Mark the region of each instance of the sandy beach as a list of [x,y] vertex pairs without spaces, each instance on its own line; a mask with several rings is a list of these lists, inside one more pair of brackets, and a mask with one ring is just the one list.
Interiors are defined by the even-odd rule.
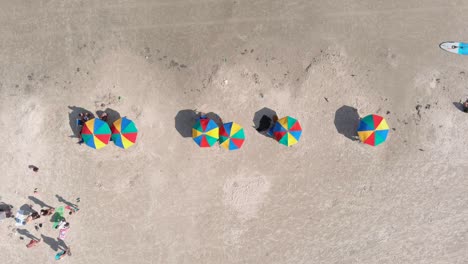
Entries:
[[[13,206],[14,212],[26,204],[38,210],[44,205],[65,206],[65,201],[78,204],[80,211],[67,218],[71,226],[64,242],[74,253],[60,262],[81,264],[144,263],[211,263],[215,264],[266,263],[353,263],[366,264],[403,263],[460,264],[468,262],[468,115],[457,108],[457,101],[468,99],[468,57],[445,52],[438,47],[444,41],[468,41],[468,4],[463,1],[392,1],[370,0],[355,1],[257,0],[105,0],[95,1],[20,0],[0,2],[0,129],[0,201]],[[53,263],[62,245],[48,218],[42,217],[34,223],[44,223],[38,232],[31,223],[17,227],[13,219],[0,220],[0,263]],[[135,121],[139,131],[137,144],[125,150],[110,144],[99,151],[78,143],[74,133],[76,114],[85,110],[95,113],[106,109],[116,116],[125,116]],[[181,128],[190,110],[216,113],[225,121],[235,121],[245,128],[246,141],[240,150],[228,151],[217,146],[201,150]],[[354,141],[336,129],[349,119],[340,115],[342,106],[356,109],[360,118],[373,113],[385,117],[391,129],[387,141],[376,147]],[[265,107],[274,110],[280,116],[293,116],[301,122],[303,133],[298,145],[286,147],[258,133],[252,126],[255,113]],[[44,239],[35,248],[25,248],[31,236]],[[29,165],[40,167],[36,174]]]

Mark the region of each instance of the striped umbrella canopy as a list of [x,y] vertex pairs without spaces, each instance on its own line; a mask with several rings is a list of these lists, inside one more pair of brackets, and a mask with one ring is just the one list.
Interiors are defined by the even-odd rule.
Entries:
[[366,144],[373,146],[377,146],[385,141],[388,135],[389,131],[389,127],[385,119],[379,115],[371,114],[361,119],[358,129],[358,135],[361,141]]
[[231,150],[236,150],[240,148],[244,142],[245,138],[244,132],[244,128],[238,124],[233,122],[228,122],[230,123],[225,123],[221,128],[220,126],[219,136],[220,146],[226,149]]
[[85,123],[82,129],[81,135],[83,140],[85,144],[95,149],[99,149],[107,145],[111,136],[111,131],[107,123],[100,119],[93,118],[85,122]]
[[124,149],[126,149],[135,144],[138,135],[138,131],[133,121],[124,117],[117,120],[113,123],[111,128],[112,134],[111,138],[115,145]]
[[212,120],[203,116],[202,118],[198,118],[195,124],[192,129],[192,137],[195,142],[201,147],[211,147],[216,143],[219,138],[219,128],[217,124]]
[[272,131],[273,137],[280,143],[287,146],[291,146],[297,143],[300,138],[302,133],[302,129],[300,124],[298,120],[289,116],[287,116],[278,120],[275,124]]

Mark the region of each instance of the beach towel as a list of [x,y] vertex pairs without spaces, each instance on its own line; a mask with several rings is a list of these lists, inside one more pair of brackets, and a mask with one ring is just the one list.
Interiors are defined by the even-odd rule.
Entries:
[[65,207],[61,206],[57,208],[56,209],[54,215],[52,216],[53,228],[57,228],[61,220],[64,219],[64,208]]
[[26,218],[29,216],[22,210],[18,210],[15,216],[16,226],[21,226],[26,225]]
[[65,229],[60,229],[58,238],[62,240],[64,240],[68,231],[69,231],[69,228],[63,228]]
[[38,246],[36,245],[40,242],[39,241],[32,239],[31,240],[26,246],[27,248],[31,248],[35,246]]
[[0,212],[0,221],[7,218],[6,213],[7,212],[1,211]]

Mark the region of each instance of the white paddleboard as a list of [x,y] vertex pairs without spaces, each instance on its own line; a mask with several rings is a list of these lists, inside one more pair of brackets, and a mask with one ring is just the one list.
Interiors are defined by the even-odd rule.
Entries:
[[445,50],[452,53],[464,55],[468,55],[468,43],[458,42],[444,42],[439,45],[441,49]]

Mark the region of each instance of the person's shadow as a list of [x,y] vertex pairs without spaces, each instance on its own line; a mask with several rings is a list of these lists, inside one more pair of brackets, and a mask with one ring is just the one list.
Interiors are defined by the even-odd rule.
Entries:
[[42,208],[44,207],[53,208],[42,201],[33,196],[28,196],[28,198],[36,204],[40,206]]
[[76,121],[80,119],[79,114],[82,113],[89,113],[90,117],[93,118],[94,118],[94,114],[92,112],[85,109],[81,107],[72,106],[68,106],[68,108],[72,111],[70,112],[69,113],[69,124],[73,134],[69,137],[74,137],[79,138],[80,136],[80,129]]
[[337,110],[335,114],[334,124],[338,132],[348,138],[354,141],[358,140],[357,130],[360,120],[360,118],[356,108],[344,105]]
[[19,234],[24,236],[30,239],[36,240],[40,240],[38,238],[31,234],[28,230],[24,229],[19,229],[18,227],[17,231]]
[[272,127],[274,118],[276,117],[277,119],[277,115],[276,111],[266,107],[265,107],[255,112],[253,119],[254,127],[260,134],[261,134],[267,137],[270,137],[267,133],[270,128]]
[[67,248],[67,247],[64,241],[60,239],[55,239],[51,237],[46,236],[42,234],[41,233],[42,240],[45,244],[49,245],[53,251],[57,251],[58,249],[62,250],[66,250]]
[[78,207],[78,205],[71,202],[65,199],[61,196],[57,194],[55,195],[59,202],[61,202],[71,207],[76,208]]
[[110,108],[106,108],[104,111],[100,110],[96,111],[97,116],[100,117],[104,112],[107,113],[107,119],[106,121],[109,125],[110,127],[116,121],[121,118],[121,116],[119,112],[115,110]]

